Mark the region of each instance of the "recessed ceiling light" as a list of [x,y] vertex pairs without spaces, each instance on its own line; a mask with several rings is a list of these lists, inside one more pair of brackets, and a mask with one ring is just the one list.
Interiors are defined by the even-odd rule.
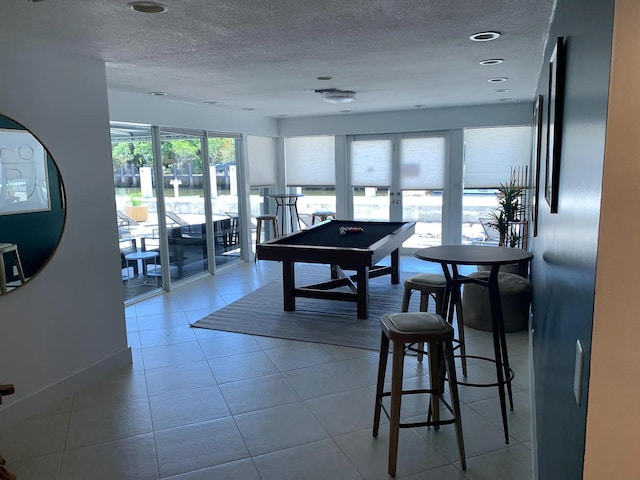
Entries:
[[502,98],[498,100],[501,102],[509,102],[513,100],[512,98]]
[[128,3],[128,6],[133,10],[140,13],[150,13],[148,14],[157,13],[162,13],[166,11],[166,7],[159,3],[151,1],[136,1]]
[[341,110],[340,113],[351,113],[351,110]]
[[256,109],[254,108],[243,108],[243,111],[253,111]]
[[215,101],[207,101],[203,102],[204,104],[211,105],[216,105],[220,103],[221,102]]
[[496,78],[492,78],[488,79],[488,82],[493,83],[500,83],[505,82],[509,79],[506,77],[494,77]]
[[474,34],[469,37],[470,40],[478,42],[492,41],[500,37],[500,33],[499,32],[491,31],[487,31],[485,32],[479,32]]
[[333,78],[330,76],[319,76],[315,78],[318,80],[325,81],[331,80]]
[[511,90],[507,88],[502,88],[504,89],[497,89],[493,91],[496,93],[503,93],[508,92]]
[[423,108],[426,106],[423,104],[417,104],[412,106],[415,108]]
[[505,61],[502,59],[487,59],[479,62],[480,65],[490,66],[493,65],[497,65],[502,63]]
[[156,96],[166,96],[167,94],[167,92],[157,91],[151,91],[153,92],[149,92],[148,91],[149,95]]

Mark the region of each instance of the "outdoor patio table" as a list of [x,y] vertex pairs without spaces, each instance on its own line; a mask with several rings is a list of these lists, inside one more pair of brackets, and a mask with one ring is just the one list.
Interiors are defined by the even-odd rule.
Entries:
[[[142,269],[143,275],[145,279],[145,285],[147,282],[147,274],[148,262],[153,259],[154,267],[154,271],[157,266],[157,259],[159,256],[159,252],[149,251],[145,251],[141,252],[136,252],[125,255],[125,258],[127,262],[127,266],[131,262],[135,262],[136,265],[139,260],[142,264]],[[129,273],[127,278],[130,279]],[[127,268],[127,273],[129,272]]]

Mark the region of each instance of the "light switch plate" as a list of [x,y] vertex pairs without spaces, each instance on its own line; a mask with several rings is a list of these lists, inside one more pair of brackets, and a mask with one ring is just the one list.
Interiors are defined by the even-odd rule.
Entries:
[[575,400],[577,405],[580,406],[581,402],[582,392],[582,375],[584,364],[584,352],[583,347],[580,340],[576,340],[576,345],[575,364],[573,388]]

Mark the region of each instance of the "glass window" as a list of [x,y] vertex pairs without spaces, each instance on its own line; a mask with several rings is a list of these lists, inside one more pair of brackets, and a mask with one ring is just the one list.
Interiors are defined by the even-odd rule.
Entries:
[[336,206],[335,175],[335,138],[331,136],[309,136],[307,137],[291,137],[285,139],[285,158],[287,185],[291,187],[296,187],[296,192],[305,195],[297,200],[297,208],[302,226],[309,226],[328,215],[335,218]]
[[275,144],[275,139],[270,137],[247,136],[247,145],[249,172],[249,183],[251,187],[267,187],[276,185],[276,167]]
[[465,128],[463,210],[462,243],[498,244],[496,233],[487,223],[491,223],[490,213],[498,208],[498,186],[508,184],[512,179],[519,185],[527,187],[531,151],[532,131],[531,126],[514,126],[510,127]]

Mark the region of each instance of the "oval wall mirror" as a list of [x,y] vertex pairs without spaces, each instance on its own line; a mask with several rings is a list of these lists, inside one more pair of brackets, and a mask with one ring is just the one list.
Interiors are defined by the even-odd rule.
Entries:
[[12,119],[0,114],[0,298],[26,283],[44,267],[54,252],[58,244],[63,230],[65,218],[65,202],[63,185],[59,170],[45,146],[24,126]]

